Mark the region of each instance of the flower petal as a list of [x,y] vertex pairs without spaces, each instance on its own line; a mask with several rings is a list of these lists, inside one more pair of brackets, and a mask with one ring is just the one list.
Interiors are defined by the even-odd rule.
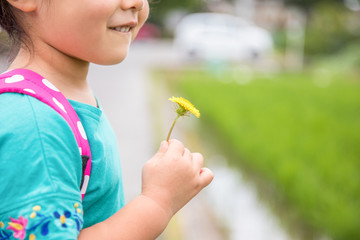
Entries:
[[71,216],[71,212],[69,211],[64,211],[64,214],[66,218],[70,218]]
[[45,236],[49,233],[49,226],[48,228],[50,221],[49,221],[45,223],[44,223],[41,228],[41,233],[44,237]]
[[169,100],[176,103],[181,107],[187,111],[191,112],[193,114],[198,118],[200,117],[200,113],[198,109],[196,109],[192,103],[186,99],[185,99],[181,97],[174,97],[174,96],[168,99]]
[[55,218],[60,218],[60,214],[56,211],[53,213]]

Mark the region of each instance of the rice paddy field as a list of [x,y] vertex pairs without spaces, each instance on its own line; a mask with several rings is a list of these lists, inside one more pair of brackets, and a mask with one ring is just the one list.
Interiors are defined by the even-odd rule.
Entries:
[[299,219],[303,225],[315,233],[320,233],[332,239],[360,239],[360,80],[358,72],[332,74],[331,70],[291,72],[263,73],[259,72],[239,71],[232,69],[225,69],[220,72],[213,68],[205,70],[164,71],[160,74],[170,83],[172,89],[191,101],[200,111],[203,130],[213,132],[224,150],[231,152],[230,163],[234,168],[243,169],[252,172],[273,189],[274,198],[280,197],[280,205],[284,205],[284,210]]

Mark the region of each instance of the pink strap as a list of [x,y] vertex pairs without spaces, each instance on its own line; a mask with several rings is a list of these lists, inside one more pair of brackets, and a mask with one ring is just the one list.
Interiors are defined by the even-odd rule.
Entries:
[[11,70],[0,75],[0,93],[11,92],[26,94],[36,98],[53,108],[56,111],[67,121],[73,132],[79,148],[80,154],[83,159],[88,157],[88,159],[84,173],[83,183],[80,191],[83,199],[89,182],[91,167],[91,154],[89,145],[85,131],[75,111],[69,102],[65,97],[55,86],[38,74],[30,70],[24,69],[14,69],[16,70]]

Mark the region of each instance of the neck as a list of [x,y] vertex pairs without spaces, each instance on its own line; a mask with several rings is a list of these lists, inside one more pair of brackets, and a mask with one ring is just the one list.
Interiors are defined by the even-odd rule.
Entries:
[[31,54],[25,47],[22,47],[10,67],[10,69],[21,68],[25,68],[38,73],[48,80],[58,88],[66,98],[96,106],[96,101],[87,82],[87,76],[89,68],[89,62],[84,61],[74,58],[52,48],[51,46],[47,45],[40,48],[35,48]]

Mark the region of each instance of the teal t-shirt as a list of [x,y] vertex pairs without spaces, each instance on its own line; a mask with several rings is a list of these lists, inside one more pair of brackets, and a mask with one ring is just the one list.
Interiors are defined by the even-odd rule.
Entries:
[[92,155],[92,167],[90,179],[86,194],[81,202],[80,186],[82,169],[81,159],[74,135],[67,123],[59,114],[50,107],[36,99],[26,95],[14,93],[0,94],[0,240],[11,239],[77,239],[80,230],[107,219],[120,209],[124,204],[124,199],[120,160],[115,135],[103,111],[99,108],[78,102],[69,100],[78,115],[87,134]]

